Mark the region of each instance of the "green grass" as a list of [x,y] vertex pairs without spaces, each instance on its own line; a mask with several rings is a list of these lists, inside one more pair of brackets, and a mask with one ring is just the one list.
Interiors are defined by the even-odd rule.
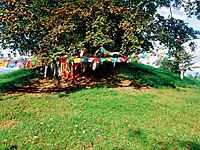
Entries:
[[87,90],[83,90],[71,93],[37,94],[33,95],[29,94],[21,94],[4,96],[2,101],[0,101],[1,108],[0,113],[0,149],[10,149],[14,148],[23,149],[85,149],[89,148],[98,149],[134,149],[138,150],[145,149],[184,149],[189,148],[195,150],[200,147],[200,133],[199,129],[200,119],[199,115],[200,111],[200,89],[191,88],[167,89],[153,89],[145,91],[136,90],[135,93],[133,88],[129,87],[130,88],[120,89],[95,88]]
[[153,87],[170,87],[174,88],[178,86],[179,87],[193,87],[197,86],[200,87],[200,81],[196,79],[192,78],[186,77],[185,76],[183,80],[180,79],[180,75],[179,74],[175,74],[170,71],[163,70],[149,66],[141,64],[135,63],[131,64],[119,64],[119,66],[115,71],[115,72],[124,76],[130,78],[137,80],[139,82],[149,85]]
[[[164,87],[173,87],[171,88],[180,87],[193,87],[200,86],[200,80],[195,79],[193,78],[185,77],[184,80],[181,80],[178,74],[175,74],[169,71],[159,69],[149,66],[141,64],[134,63],[130,64],[122,63],[118,63],[116,68],[113,71],[109,68],[104,68],[100,67],[100,69],[95,72],[95,77],[100,78],[106,74],[110,75],[111,74],[118,74],[119,79],[120,78],[126,78],[135,80],[139,83],[142,83],[150,86],[153,87],[159,88]],[[0,76],[0,92],[15,91],[16,91],[21,84],[23,84],[27,83],[32,79],[36,77],[42,78],[35,74],[35,70],[29,69],[20,69],[7,74],[1,75]]]
[[[145,87],[137,89],[133,87],[108,88],[104,87],[93,87],[90,89],[83,89],[79,88],[72,91],[68,91],[56,93],[36,94],[20,93],[2,94],[0,100],[0,149],[71,149],[92,149],[99,150],[103,149],[116,150],[128,149],[141,150],[155,150],[159,149],[174,150],[174,149],[183,150],[187,149],[196,150],[200,149],[200,132],[199,128],[200,120],[200,81],[190,78],[179,79],[179,75],[166,71],[139,64],[125,64],[123,65],[118,65],[114,72],[121,78],[128,78],[149,85],[154,88],[149,88]],[[6,91],[14,89],[8,87],[13,84],[16,88],[25,82],[27,82],[36,75],[33,70],[23,70],[0,76],[0,88],[3,92],[7,86]],[[108,70],[103,70],[103,75]],[[98,77],[102,76],[97,71]]]
[[0,75],[0,92],[12,91],[16,90],[19,85],[20,87],[20,85],[28,82],[35,77],[36,77],[35,71],[31,69],[20,69],[6,74]]

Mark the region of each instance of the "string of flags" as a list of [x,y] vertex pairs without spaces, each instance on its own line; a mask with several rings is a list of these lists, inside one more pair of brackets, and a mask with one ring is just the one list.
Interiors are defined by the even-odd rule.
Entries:
[[[112,63],[120,62],[124,62],[128,60],[128,56],[124,57],[104,57],[100,58],[94,57],[81,57],[83,58],[77,57],[63,57],[59,59],[60,64],[61,63],[73,61],[75,64],[80,63],[87,63],[96,62],[98,63],[107,61],[108,62],[114,62]],[[15,60],[9,59],[11,60],[0,60],[0,67],[5,68],[32,68],[39,65],[42,65],[42,62],[40,60],[36,59],[20,60]]]
[[[62,63],[65,62],[69,62],[73,60],[74,63],[87,63],[96,62],[98,63],[107,61],[108,62],[116,63],[119,62],[126,62],[126,61],[130,62],[137,61],[142,59],[146,59],[147,61],[151,58],[156,57],[156,59],[159,59],[163,57],[169,57],[169,54],[167,53],[153,54],[153,53],[148,54],[145,53],[141,54],[135,54],[130,56],[116,57],[63,57],[58,60]],[[11,60],[0,60],[0,67],[7,68],[32,68],[34,67],[42,64],[41,61],[42,60],[37,59],[19,60],[15,60],[9,59]]]

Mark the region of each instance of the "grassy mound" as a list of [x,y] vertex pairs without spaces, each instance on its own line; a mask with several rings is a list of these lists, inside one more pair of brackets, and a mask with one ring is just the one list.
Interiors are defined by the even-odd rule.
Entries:
[[8,91],[13,90],[11,91],[17,90],[18,86],[20,85],[28,82],[35,77],[36,77],[35,71],[31,69],[26,69],[22,68],[24,69],[20,69],[6,74],[0,75],[0,92]]
[[[181,80],[178,74],[175,74],[169,71],[159,69],[149,66],[141,64],[135,63],[129,64],[125,63],[121,63],[117,64],[116,68],[112,69],[111,68],[112,63],[108,63],[108,64],[101,66],[95,71],[88,71],[84,74],[86,77],[83,83],[78,82],[72,86],[81,87],[85,87],[89,85],[93,84],[92,87],[117,87],[121,81],[125,80],[129,80],[134,82],[136,84],[132,84],[132,86],[145,85],[158,88],[165,87],[173,87],[171,88],[180,87],[191,87],[200,86],[200,81],[193,78],[185,77],[184,80]],[[39,77],[37,82],[42,82],[42,84],[33,84],[29,81],[36,77],[35,71],[30,69],[20,69],[7,74],[0,75],[0,92],[11,91],[17,91],[21,85],[26,83],[30,83],[31,88],[32,91],[43,88],[43,85],[46,84],[45,86],[49,87],[53,87],[55,85],[51,85],[46,79],[42,81]],[[71,81],[62,80],[62,85],[67,85]],[[65,87],[59,90],[62,91],[69,88]],[[47,89],[47,91],[54,91],[54,88],[50,89]],[[26,91],[26,88],[23,88],[23,91]],[[91,79],[91,82],[86,81]],[[93,83],[96,82],[96,85]],[[39,86],[38,88],[35,86]]]
[[152,87],[170,87],[174,88],[178,86],[181,87],[189,87],[200,86],[200,81],[196,79],[192,78],[186,77],[185,76],[183,80],[181,80],[179,75],[177,74],[175,74],[170,71],[163,70],[142,64],[134,63],[132,64],[119,64],[117,70],[116,68],[115,73],[117,73],[125,77],[133,79],[138,81],[138,82],[146,84]]
[[[199,81],[191,78],[186,78],[182,81],[179,76],[170,72],[139,64],[119,64],[116,68],[112,70],[99,68],[100,69],[92,73],[88,77],[94,76],[96,80],[100,80],[101,87],[83,88],[74,87],[74,90],[66,89],[61,92],[43,93],[35,94],[31,93],[15,93],[3,94],[0,100],[0,149],[68,149],[72,150],[83,149],[107,149],[111,150],[128,149],[140,150],[143,149],[188,149],[195,150],[200,148],[200,133],[199,129],[200,119],[199,115],[200,105],[200,93]],[[0,87],[10,89],[10,86],[17,86],[35,77],[34,70],[21,69],[0,77]],[[143,88],[137,89],[131,86],[123,87],[113,87],[104,86],[103,81],[108,82],[109,86],[114,79],[111,80],[108,76],[112,78],[125,78],[156,87],[177,87],[175,88]],[[183,87],[192,87],[190,88],[181,88]]]

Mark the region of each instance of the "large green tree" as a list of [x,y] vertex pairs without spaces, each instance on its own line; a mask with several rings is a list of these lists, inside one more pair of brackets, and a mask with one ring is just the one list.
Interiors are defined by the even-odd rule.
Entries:
[[154,15],[156,11],[157,4],[152,1],[128,1],[130,2],[115,0],[90,0],[62,1],[56,0],[52,1],[44,0],[14,0],[10,1],[4,0],[1,3],[1,10],[0,14],[1,18],[1,41],[6,44],[9,43],[14,43],[14,47],[19,48],[22,50],[28,50],[30,49],[37,54],[46,55],[56,55],[59,53],[75,53],[80,48],[86,48],[90,51],[93,51],[99,43],[104,43],[109,50],[118,50],[125,51],[127,50],[136,51],[146,36],[150,33],[151,23],[154,19]]
[[[177,42],[178,38],[186,39],[190,34],[191,38],[194,33],[192,29],[186,28],[186,25],[181,21],[173,19],[164,19],[160,16],[156,16],[158,7],[169,5],[170,0],[128,0],[124,1],[120,0],[51,0],[2,0],[0,3],[0,35],[0,42],[6,46],[12,42],[11,46],[15,49],[19,49],[24,51],[31,50],[36,55],[43,57],[50,57],[55,58],[56,56],[69,55],[76,53],[81,49],[86,49],[90,52],[95,52],[100,43],[104,43],[105,48],[110,51],[118,51],[139,53],[143,51],[148,51],[152,45],[149,40],[155,39],[159,40],[170,48],[171,53],[176,53],[177,50],[182,51],[181,44]],[[175,29],[171,29],[173,25]],[[171,30],[167,30],[169,26]]]

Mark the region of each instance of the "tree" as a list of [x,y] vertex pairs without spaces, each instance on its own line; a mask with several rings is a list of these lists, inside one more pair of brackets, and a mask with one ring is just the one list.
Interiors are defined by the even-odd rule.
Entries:
[[200,20],[200,1],[196,0],[191,0],[193,1],[189,0],[176,0],[173,2],[176,2],[172,5],[174,6],[178,8],[179,8],[183,7],[188,16],[191,17],[193,15],[195,15],[197,18],[198,19]]
[[[148,11],[138,11],[129,7],[120,1],[111,1],[107,0],[99,1],[79,0],[75,2],[73,1],[46,1],[48,0],[21,1],[17,0],[13,1],[5,1],[7,0],[1,2],[1,16],[2,20],[1,31],[2,31],[1,36],[3,43],[14,43],[14,48],[19,48],[23,50],[31,49],[37,53],[35,54],[48,55],[57,55],[62,52],[67,53],[76,53],[77,49],[85,47],[90,50],[95,49],[100,42],[103,42],[112,51],[113,47],[120,49],[124,51],[127,49],[136,50],[140,44],[140,40],[143,38],[142,33],[148,21],[152,21],[154,12]],[[137,6],[139,9],[140,5]]]
[[[54,59],[63,55],[70,55],[79,52],[80,49],[86,49],[90,52],[94,52],[100,43],[104,43],[105,48],[110,51],[132,52],[137,53],[144,51],[148,51],[152,45],[148,40],[155,39],[159,40],[170,48],[171,52],[175,54],[178,51],[182,50],[181,44],[176,40],[180,37],[183,40],[189,36],[194,30],[187,28],[185,24],[179,20],[171,19],[164,20],[161,16],[155,17],[157,7],[169,5],[170,0],[128,0],[124,1],[118,0],[51,0],[1,0],[0,11],[1,22],[0,29],[1,33],[0,40],[5,46],[10,43],[15,43],[10,46],[26,51],[26,50],[30,50],[39,57],[48,57]],[[175,25],[177,29],[170,29],[168,33],[167,28],[173,25]],[[163,35],[163,39],[159,37]]]
[[193,29],[188,27],[182,20],[174,19],[176,18],[171,17],[167,19],[163,19],[165,18],[157,14],[158,19],[153,23],[157,26],[155,26],[154,35],[155,33],[155,39],[159,41],[167,47],[168,47],[169,53],[172,58],[172,55],[175,59],[174,60],[168,59],[164,60],[161,64],[163,65],[161,67],[165,69],[170,70],[176,73],[180,72],[179,71],[179,64],[180,62],[184,62],[185,64],[185,69],[187,69],[193,64],[192,61],[192,56],[188,53],[185,50],[183,44],[187,42],[189,42],[189,45],[192,51],[193,50],[195,49],[195,43],[191,42],[192,39],[197,38],[196,33]]

